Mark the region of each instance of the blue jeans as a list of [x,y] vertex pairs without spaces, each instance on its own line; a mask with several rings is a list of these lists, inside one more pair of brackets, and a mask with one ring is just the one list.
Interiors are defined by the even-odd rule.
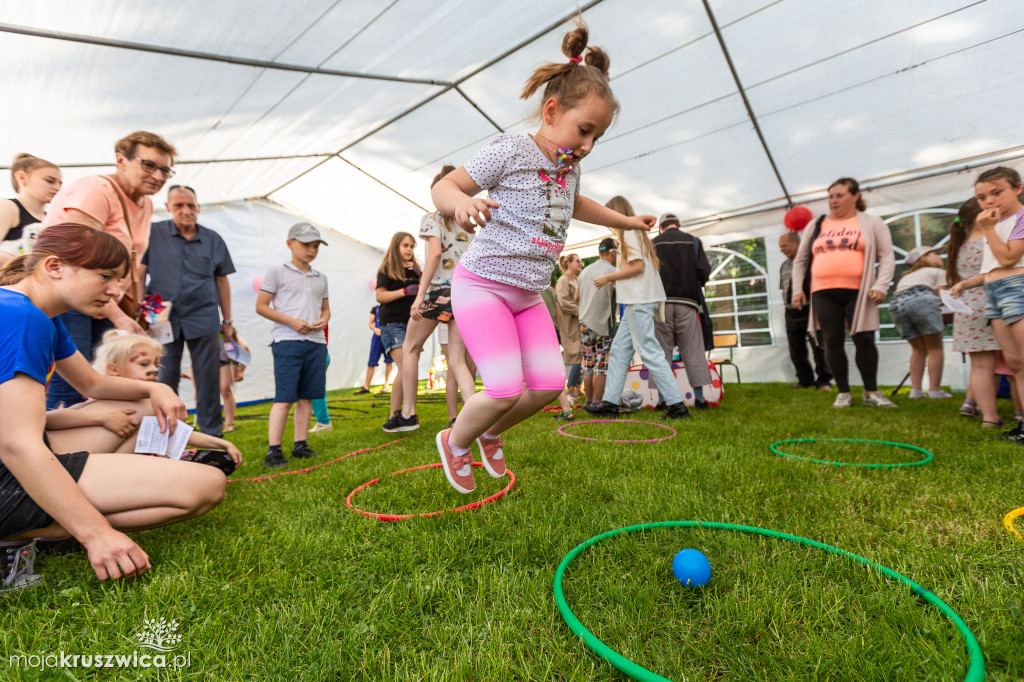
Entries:
[[625,304],[625,311],[609,351],[608,370],[603,400],[617,404],[621,398],[628,369],[635,350],[639,352],[642,360],[656,384],[661,398],[668,405],[680,403],[683,399],[671,367],[666,360],[665,354],[655,335],[654,317],[659,303],[646,303],[644,304]]

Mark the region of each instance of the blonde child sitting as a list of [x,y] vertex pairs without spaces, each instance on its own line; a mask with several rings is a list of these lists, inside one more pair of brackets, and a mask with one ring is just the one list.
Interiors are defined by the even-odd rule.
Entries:
[[[101,374],[145,381],[156,382],[159,369],[159,361],[163,353],[163,346],[151,337],[129,333],[119,330],[109,330],[104,336],[100,345],[94,352],[93,368]],[[127,438],[137,430],[140,420],[133,409],[112,410],[86,409],[92,403],[86,402],[69,408],[50,411],[47,415],[46,427],[48,437],[54,438],[53,432],[84,426],[101,426],[123,438]],[[188,447],[202,449],[189,460],[214,466],[229,474],[242,462],[241,452],[228,441],[195,431],[189,436]]]

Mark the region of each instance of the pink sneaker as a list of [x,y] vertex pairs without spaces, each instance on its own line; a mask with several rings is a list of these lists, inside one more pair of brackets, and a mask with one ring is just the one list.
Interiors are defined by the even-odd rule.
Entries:
[[437,433],[436,442],[446,478],[455,490],[463,494],[468,494],[474,491],[476,487],[475,480],[472,473],[472,463],[473,459],[471,453],[461,456],[455,456],[450,449],[448,441],[451,429],[447,429]]
[[490,440],[486,439],[481,436],[476,441],[481,454],[481,460],[486,470],[491,477],[498,478],[505,476],[506,472],[506,465],[503,450],[503,444],[501,438]]

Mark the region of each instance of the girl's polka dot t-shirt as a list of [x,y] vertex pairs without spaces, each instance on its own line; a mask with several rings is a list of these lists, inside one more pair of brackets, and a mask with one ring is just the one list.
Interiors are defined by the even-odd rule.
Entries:
[[491,210],[491,218],[478,232],[461,261],[463,267],[483,278],[529,290],[542,291],[550,285],[550,278],[558,257],[565,245],[566,234],[579,190],[580,174],[578,165],[568,173],[556,174],[556,164],[548,159],[528,134],[500,134],[465,164],[468,174],[500,207]]

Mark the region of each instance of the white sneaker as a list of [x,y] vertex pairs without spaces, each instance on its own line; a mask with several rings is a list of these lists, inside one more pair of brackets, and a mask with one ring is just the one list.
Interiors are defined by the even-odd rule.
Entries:
[[329,423],[321,423],[317,422],[313,427],[308,430],[312,433],[317,432],[321,432],[330,431],[333,429],[333,425]]
[[921,399],[926,397],[926,392],[922,389],[915,389],[911,388],[909,394],[909,399]]
[[880,391],[870,392],[872,393],[865,392],[864,397],[864,404],[884,408],[895,408],[898,406],[890,400]]
[[938,390],[930,390],[928,393],[928,398],[933,399],[945,399],[952,398],[954,395],[944,390],[940,389]]
[[833,404],[832,408],[850,408],[852,405],[852,393],[846,392],[839,392]]

